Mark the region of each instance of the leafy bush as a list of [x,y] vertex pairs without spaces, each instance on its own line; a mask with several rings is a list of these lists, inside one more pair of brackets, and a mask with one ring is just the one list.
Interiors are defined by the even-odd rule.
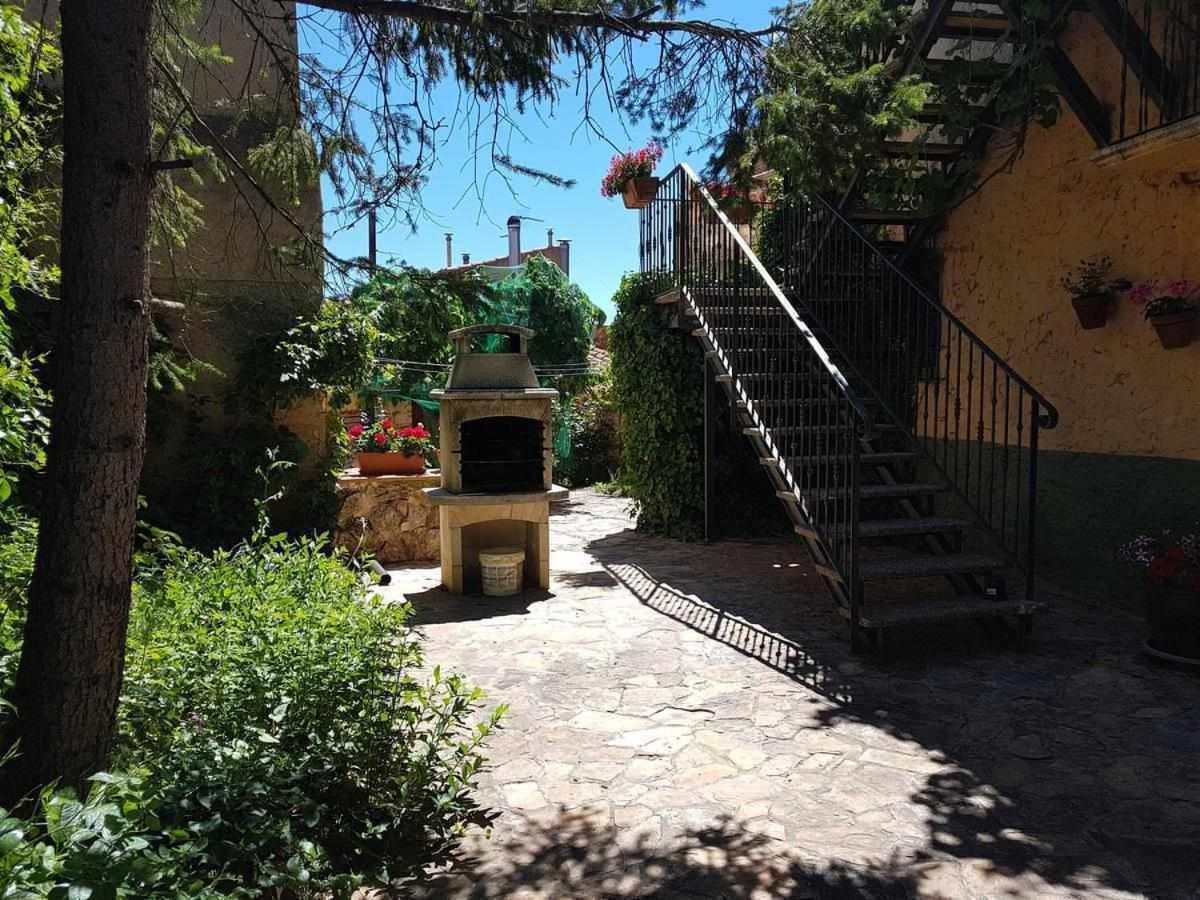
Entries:
[[115,775],[102,775],[82,804],[70,791],[50,790],[26,817],[0,815],[0,881],[14,897],[86,896],[135,897],[263,897],[285,891],[298,896],[349,897],[359,885],[410,883],[428,866],[448,862],[466,825],[482,818],[469,793],[481,763],[481,747],[503,711],[480,715],[481,692],[435,669],[424,679],[421,649],[409,624],[410,607],[380,599],[319,540],[291,541],[259,531],[249,543],[207,555],[174,546],[156,564],[143,557],[131,618]]
[[620,463],[619,417],[615,402],[611,370],[606,370],[577,395],[565,397],[556,404],[555,415],[564,419],[571,439],[570,455],[555,461],[555,479],[570,488],[606,482],[613,478]]
[[668,311],[652,301],[663,285],[657,277],[644,274],[626,275],[613,299],[618,311],[609,333],[615,401],[620,411],[621,466],[619,479],[623,493],[632,499],[639,529],[681,539],[696,539],[703,535],[703,355],[699,344],[689,337],[671,332],[667,326]]

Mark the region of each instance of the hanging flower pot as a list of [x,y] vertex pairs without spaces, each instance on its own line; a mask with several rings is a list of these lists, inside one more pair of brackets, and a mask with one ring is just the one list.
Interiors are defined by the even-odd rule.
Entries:
[[633,177],[626,182],[622,195],[625,208],[630,209],[641,209],[647,207],[654,200],[660,180],[655,176]]
[[416,454],[409,454],[397,452],[359,452],[357,458],[360,474],[364,476],[399,475],[419,475],[424,473],[426,467],[424,455]]
[[1188,311],[1150,316],[1149,320],[1154,327],[1163,349],[1175,349],[1185,347],[1191,343],[1194,332],[1195,315],[1193,311]]
[[1180,280],[1163,287],[1154,282],[1139,285],[1130,293],[1130,300],[1136,305],[1144,307],[1144,318],[1154,326],[1163,349],[1182,348],[1191,343],[1194,333],[1197,308],[1197,299],[1200,295],[1200,285],[1186,280]]
[[1081,326],[1085,331],[1105,327],[1112,294],[1104,292],[1072,297],[1072,305]]
[[1086,330],[1101,328],[1106,324],[1109,305],[1114,290],[1128,288],[1130,282],[1123,280],[1115,280],[1110,277],[1113,262],[1109,256],[1094,256],[1083,260],[1061,279],[1061,283],[1070,295],[1073,308],[1082,328]]
[[601,195],[608,198],[621,195],[626,209],[643,209],[654,200],[660,180],[652,174],[663,153],[662,144],[652,141],[640,150],[617,155],[612,158],[609,169],[601,181]]

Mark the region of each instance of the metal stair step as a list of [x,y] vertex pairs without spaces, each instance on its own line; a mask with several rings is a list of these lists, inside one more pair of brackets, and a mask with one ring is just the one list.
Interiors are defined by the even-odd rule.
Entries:
[[893,157],[911,157],[928,161],[945,161],[953,159],[962,153],[965,148],[961,144],[930,141],[889,141],[884,144],[884,154]]
[[990,41],[1008,34],[1012,31],[1012,25],[1008,17],[1002,13],[996,14],[977,10],[973,12],[953,12],[946,16],[937,33],[938,37],[953,38],[971,38],[982,41]]
[[860,577],[867,580],[990,573],[1003,569],[1008,565],[1004,559],[982,554],[964,554],[940,556],[920,556],[864,560],[859,566]]
[[[859,456],[859,461],[861,465],[875,466],[912,461],[916,459],[916,453],[911,451],[885,451],[881,452],[862,452]],[[826,465],[846,461],[850,458],[845,454],[814,454],[803,457],[794,457],[787,459],[788,466],[794,471],[798,471],[808,466]],[[743,433],[749,436],[761,436],[761,432],[756,428],[745,428]],[[766,465],[768,460],[761,460]]]
[[[949,488],[946,484],[938,482],[920,482],[873,485],[860,485],[860,498],[865,499],[890,499],[920,496],[930,496],[945,492]],[[850,488],[838,489],[845,493]]]
[[859,522],[858,533],[861,537],[885,537],[919,535],[941,533],[957,533],[965,531],[973,527],[973,523],[969,520],[949,517],[923,517],[913,518],[865,520]]
[[[860,610],[860,625],[869,629],[915,624],[929,624],[1003,616],[1032,614],[1041,608],[1041,604],[1020,600],[998,600],[978,595],[968,595],[954,598],[920,598],[864,604]],[[842,615],[848,617],[849,609],[839,608]]]

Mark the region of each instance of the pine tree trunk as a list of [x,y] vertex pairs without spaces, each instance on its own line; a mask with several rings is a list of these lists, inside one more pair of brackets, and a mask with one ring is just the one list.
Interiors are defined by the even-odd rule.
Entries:
[[71,0],[61,5],[64,71],[64,149],[60,300],[57,304],[52,371],[54,406],[38,547],[15,695],[20,756],[2,791],[9,800],[56,778],[75,785],[106,766],[114,733],[129,610],[137,490],[144,455],[148,312],[147,236],[152,177],[148,164],[150,0]]

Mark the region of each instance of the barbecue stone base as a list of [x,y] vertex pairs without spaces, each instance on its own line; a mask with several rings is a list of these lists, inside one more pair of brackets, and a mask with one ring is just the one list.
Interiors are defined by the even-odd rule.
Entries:
[[440,554],[443,587],[457,595],[481,590],[479,551],[498,547],[515,546],[525,548],[524,578],[526,587],[549,590],[549,503],[568,498],[566,489],[556,486],[549,491],[532,492],[527,494],[489,495],[453,494],[437,487],[423,490],[424,501],[438,508],[440,531]]

